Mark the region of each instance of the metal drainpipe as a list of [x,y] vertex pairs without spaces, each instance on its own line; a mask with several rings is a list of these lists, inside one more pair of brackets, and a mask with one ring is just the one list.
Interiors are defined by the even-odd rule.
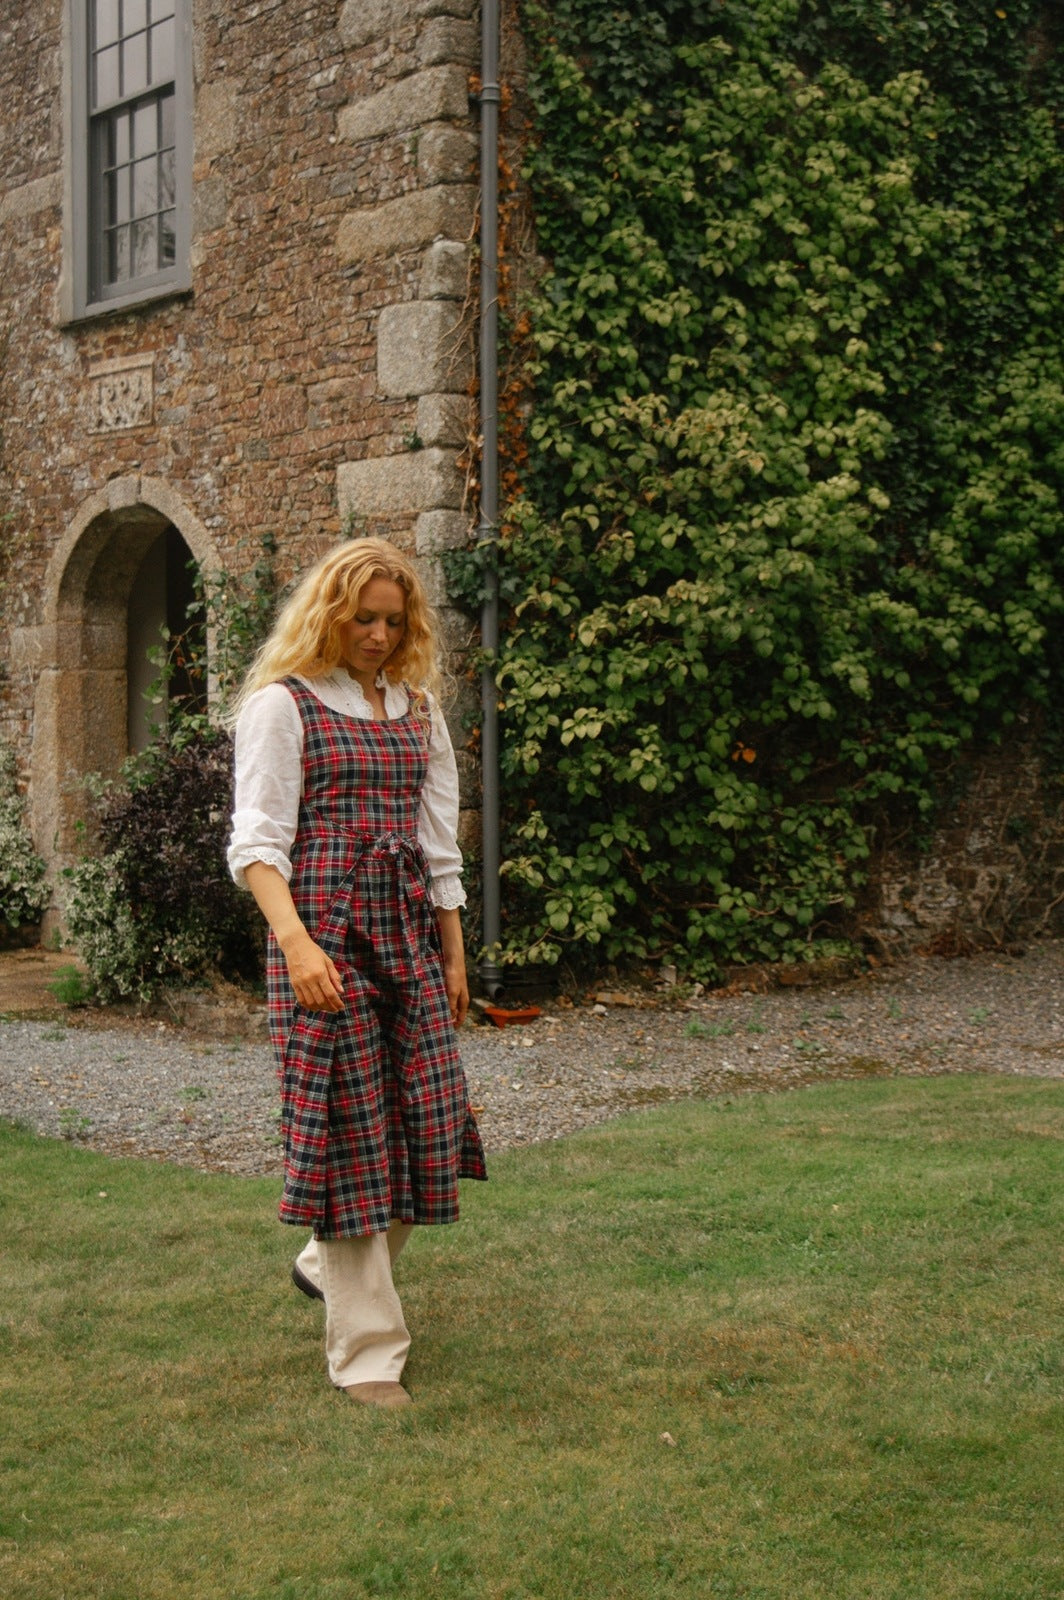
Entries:
[[[482,444],[479,543],[484,555],[485,592],[481,617],[481,643],[487,659],[482,671],[482,730],[481,734],[482,800],[483,945],[489,952],[499,943],[501,928],[498,709],[494,665],[499,630],[499,598],[497,564],[499,497],[498,427],[498,155],[500,88],[498,80],[500,31],[499,0],[482,0],[481,48],[480,345],[479,387]],[[478,968],[481,987],[486,998],[497,999],[503,987],[502,972],[490,955],[484,956]]]

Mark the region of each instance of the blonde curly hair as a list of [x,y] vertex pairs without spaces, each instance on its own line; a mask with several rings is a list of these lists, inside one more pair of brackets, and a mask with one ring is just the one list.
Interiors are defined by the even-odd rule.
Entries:
[[335,545],[301,580],[281,611],[270,634],[258,652],[231,708],[233,721],[251,695],[267,685],[292,675],[318,679],[334,671],[341,658],[340,629],[356,614],[365,585],[376,578],[395,582],[402,590],[406,599],[404,635],[382,669],[392,683],[404,683],[415,695],[415,709],[423,709],[426,694],[439,700],[442,688],[436,620],[422,582],[410,558],[385,539],[364,536]]

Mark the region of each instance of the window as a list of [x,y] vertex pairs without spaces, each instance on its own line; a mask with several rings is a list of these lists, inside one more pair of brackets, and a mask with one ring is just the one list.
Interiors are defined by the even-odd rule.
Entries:
[[71,121],[73,238],[71,270],[73,315],[104,311],[189,287],[188,230],[191,166],[191,117],[187,25],[190,0],[73,0]]

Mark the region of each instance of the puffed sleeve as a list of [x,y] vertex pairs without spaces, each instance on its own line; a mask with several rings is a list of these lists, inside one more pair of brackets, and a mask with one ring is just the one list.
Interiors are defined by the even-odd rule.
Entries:
[[287,882],[291,876],[291,851],[296,830],[302,782],[303,731],[300,715],[293,697],[281,683],[269,684],[250,698],[239,717],[235,732],[235,778],[234,811],[227,860],[235,883],[246,888],[245,869],[253,861],[263,861],[278,868]]
[[428,770],[422,794],[418,828],[418,837],[426,856],[432,878],[432,896],[434,904],[441,909],[454,909],[467,903],[461,879],[462,856],[457,843],[459,812],[459,788],[457,768],[451,737],[442,713],[434,703],[428,757]]

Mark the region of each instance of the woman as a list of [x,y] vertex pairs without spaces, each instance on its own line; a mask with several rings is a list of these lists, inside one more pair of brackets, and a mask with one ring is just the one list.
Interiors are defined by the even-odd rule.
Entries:
[[410,1403],[400,1380],[410,1341],[390,1270],[413,1225],[457,1220],[457,1179],[487,1176],[454,1033],[469,1007],[460,911],[465,900],[457,842],[458,788],[453,749],[438,705],[439,673],[434,623],[420,580],[408,559],[387,541],[367,538],[338,545],[303,579],[256,659],[236,705],[236,792],[229,862],[235,880],[250,889],[269,925],[267,971],[271,1034],[279,1064],[285,1157],[281,1220],[315,1230],[292,1273],[298,1286],[325,1299],[327,1357],[331,1382],[361,1404],[392,1406]]

